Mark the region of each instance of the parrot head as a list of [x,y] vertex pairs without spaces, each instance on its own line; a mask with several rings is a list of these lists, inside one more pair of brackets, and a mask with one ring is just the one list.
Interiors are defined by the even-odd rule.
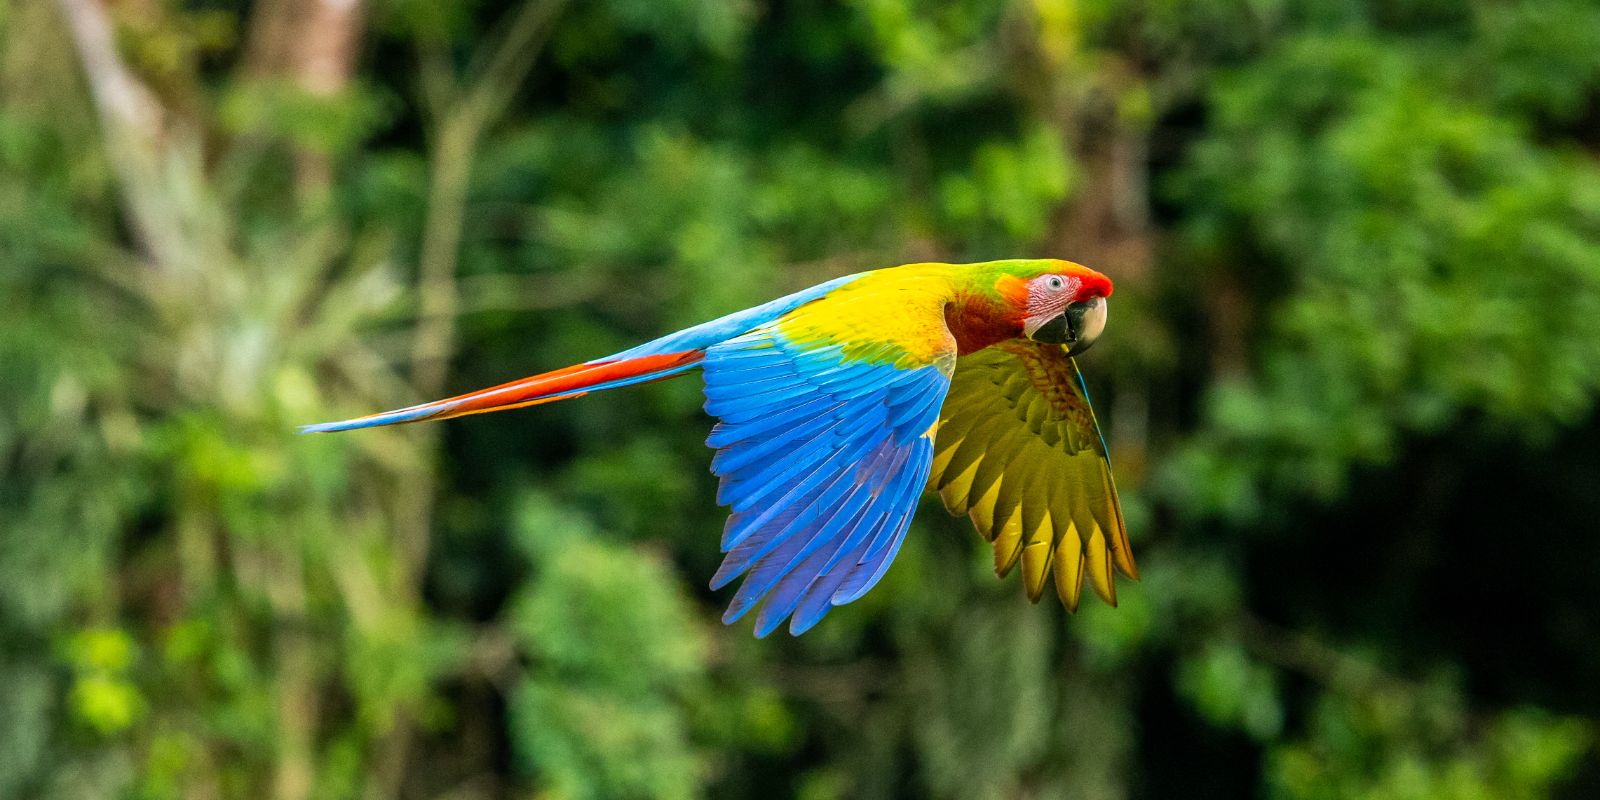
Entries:
[[1107,326],[1107,299],[1112,292],[1112,283],[1105,276],[1087,267],[1068,261],[1048,259],[1024,262],[1025,268],[1001,278],[1000,289],[1020,315],[1023,335],[1035,341],[1066,346],[1069,355],[1076,355],[1091,347]]

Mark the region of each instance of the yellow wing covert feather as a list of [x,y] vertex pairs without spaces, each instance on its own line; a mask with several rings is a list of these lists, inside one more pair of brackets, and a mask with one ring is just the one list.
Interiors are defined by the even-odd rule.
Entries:
[[1014,339],[959,358],[940,420],[930,481],[951,514],[969,516],[979,533],[993,545],[996,573],[1003,577],[1020,562],[1024,587],[1029,599],[1037,603],[1051,575],[1061,602],[1075,612],[1084,580],[1109,604],[1116,605],[1113,568],[1136,580],[1138,575],[1128,543],[1126,528],[1097,421],[1083,391],[1076,364],[1061,346]]

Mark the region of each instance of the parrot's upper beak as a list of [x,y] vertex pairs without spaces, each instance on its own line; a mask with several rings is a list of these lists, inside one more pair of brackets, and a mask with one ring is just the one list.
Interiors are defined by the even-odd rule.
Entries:
[[1065,345],[1068,349],[1068,355],[1077,355],[1093,345],[1105,328],[1107,319],[1107,301],[1100,297],[1093,297],[1086,300],[1069,304],[1062,313],[1037,325],[1027,335],[1035,341]]

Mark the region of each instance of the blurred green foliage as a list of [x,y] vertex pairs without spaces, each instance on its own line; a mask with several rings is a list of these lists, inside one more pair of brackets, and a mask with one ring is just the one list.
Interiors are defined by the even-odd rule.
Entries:
[[[0,2],[0,797],[256,798],[1011,797],[1578,798],[1600,793],[1600,593],[1600,457],[1600,7],[1584,2],[963,0],[476,2],[373,0],[352,17],[353,67],[330,88],[270,54],[299,40],[267,24],[294,1]],[[1144,580],[1122,589],[1120,609],[1029,607],[1014,582],[997,582],[971,530],[927,504],[883,585],[800,639],[756,640],[717,621],[728,594],[706,591],[720,528],[696,382],[675,381],[447,425],[300,438],[294,424],[365,413],[579,361],[851,271],[922,259],[972,260],[1028,255],[1088,260],[1118,281],[1116,321],[1085,364],[1115,453]],[[111,51],[157,114],[116,118],[73,14],[109,9]]]

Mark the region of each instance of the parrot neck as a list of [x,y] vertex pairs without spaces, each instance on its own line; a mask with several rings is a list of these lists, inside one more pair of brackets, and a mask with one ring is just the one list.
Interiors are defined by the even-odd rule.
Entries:
[[998,300],[972,294],[965,294],[957,297],[945,307],[946,324],[956,341],[959,355],[964,355],[984,349],[994,344],[1021,336],[1023,332],[1023,319],[1021,313],[1011,306]]

